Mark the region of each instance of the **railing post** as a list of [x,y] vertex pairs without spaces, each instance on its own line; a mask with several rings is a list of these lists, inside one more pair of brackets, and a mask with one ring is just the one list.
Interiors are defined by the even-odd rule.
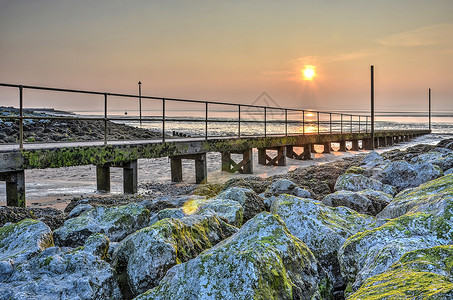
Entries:
[[350,119],[350,133],[354,132],[353,131],[353,119],[351,114]]
[[264,136],[267,137],[267,109],[268,108],[264,107]]
[[165,130],[166,116],[165,109],[166,107],[166,103],[165,98],[162,98],[162,142],[165,143]]
[[317,112],[317,126],[318,136],[320,133],[320,121],[319,114],[321,113]]
[[23,149],[24,138],[23,127],[24,116],[23,115],[23,87],[21,84],[19,87],[19,115],[20,119],[19,128],[19,137],[20,149]]
[[358,127],[358,131],[360,134],[361,127],[360,129],[361,125],[361,118],[362,117],[358,116],[359,120],[358,121],[358,125],[359,129]]
[[329,120],[330,134],[332,134],[332,113],[329,113]]
[[238,136],[240,139],[241,135],[241,105],[238,105]]
[[340,134],[342,134],[343,128],[343,114],[340,114]]
[[108,124],[107,120],[108,112],[108,94],[106,93],[104,93],[104,145],[107,145],[108,139]]
[[208,102],[206,102],[205,105],[205,140],[209,139],[208,138]]
[[288,136],[288,124],[287,113],[287,109],[285,109],[285,136]]
[[302,117],[303,132],[303,135],[305,135],[305,112],[303,109],[302,111],[303,117],[302,115],[303,119]]

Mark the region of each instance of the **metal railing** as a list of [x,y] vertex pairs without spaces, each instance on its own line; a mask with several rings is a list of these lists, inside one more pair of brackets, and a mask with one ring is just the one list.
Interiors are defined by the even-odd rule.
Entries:
[[[104,135],[103,139],[105,146],[110,141],[108,137],[109,121],[124,122],[136,122],[140,124],[148,122],[161,124],[159,140],[164,143],[170,136],[166,134],[168,124],[172,122],[197,123],[204,123],[204,133],[197,137],[206,139],[224,137],[258,137],[319,134],[325,134],[363,132],[368,133],[371,126],[369,116],[317,111],[310,110],[245,104],[187,99],[166,98],[138,95],[102,92],[34,86],[0,83],[0,87],[15,88],[19,90],[19,115],[1,115],[0,119],[8,119],[19,120],[18,141],[14,144],[18,144],[22,150],[24,143],[24,120],[70,120],[103,121],[104,129]],[[104,102],[103,117],[83,116],[54,116],[50,115],[36,116],[24,116],[24,90],[35,90],[68,93],[85,94],[103,96]],[[140,108],[140,117],[126,117],[110,116],[108,110],[110,97],[118,97],[148,101],[156,101],[154,107],[160,107],[161,115],[156,117],[143,117]],[[169,117],[168,103],[187,103],[204,105],[204,118],[186,117],[182,119],[177,117]],[[223,136],[219,135],[209,136],[209,126],[214,123],[237,123],[237,131]],[[220,106],[229,108],[228,112],[237,112],[237,118],[220,118],[210,117],[210,106]],[[262,132],[244,133],[247,124],[262,124]],[[281,118],[272,118],[275,113],[280,114]],[[289,127],[298,129],[294,132]],[[248,113],[248,118],[243,116]],[[282,125],[278,131],[278,125]]]

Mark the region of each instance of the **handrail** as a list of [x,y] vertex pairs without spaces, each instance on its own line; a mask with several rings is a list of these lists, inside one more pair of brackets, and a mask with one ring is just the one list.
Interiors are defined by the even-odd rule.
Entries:
[[[167,122],[204,122],[204,138],[208,140],[209,123],[237,122],[238,126],[237,131],[237,137],[240,138],[243,133],[241,130],[241,124],[246,123],[264,123],[264,134],[259,136],[276,135],[276,133],[268,132],[267,124],[285,124],[284,130],[277,135],[287,135],[295,134],[288,131],[288,124],[302,124],[302,132],[297,134],[307,135],[306,129],[306,125],[313,125],[317,127],[317,134],[335,133],[333,126],[339,124],[339,131],[342,135],[344,129],[348,126],[349,132],[354,132],[354,127],[358,127],[359,134],[365,124],[365,132],[368,132],[369,116],[365,116],[365,122],[361,118],[365,115],[359,115],[334,112],[317,111],[305,109],[287,108],[247,104],[243,104],[215,101],[209,101],[190,99],[167,98],[151,96],[138,95],[81,90],[16,84],[0,83],[0,87],[19,88],[19,116],[1,116],[1,118],[12,119],[19,119],[19,146],[22,150],[24,142],[24,119],[59,120],[77,120],[104,121],[104,144],[108,145],[108,121],[149,121],[162,123],[162,142],[166,141],[165,131]],[[96,95],[102,95],[104,98],[104,106],[103,117],[45,116],[24,116],[23,102],[24,103],[23,91],[25,89],[70,93],[74,93]],[[111,97],[135,98],[161,101],[162,105],[162,116],[152,118],[146,117],[135,118],[127,117],[109,117],[107,107]],[[166,105],[169,101],[180,102],[204,104],[204,118],[194,118],[180,119],[168,117]],[[209,118],[209,105],[219,105],[236,107],[238,114],[237,119],[221,119]],[[263,112],[263,120],[250,120],[243,117],[243,108],[252,108],[264,111],[255,113],[259,114]],[[273,110],[279,111],[284,116],[284,120],[268,120],[268,113]],[[302,113],[302,121],[289,119],[287,113]],[[316,113],[316,119],[306,120],[308,114],[314,117]],[[327,133],[320,125],[327,125]],[[328,116],[328,120],[320,120],[323,116]],[[334,116],[339,116],[339,120],[333,120]],[[349,120],[343,119],[349,116]]]

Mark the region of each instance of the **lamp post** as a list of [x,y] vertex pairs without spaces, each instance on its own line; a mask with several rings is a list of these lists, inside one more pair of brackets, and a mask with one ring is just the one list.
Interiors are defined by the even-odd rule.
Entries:
[[141,81],[138,82],[139,96],[139,111],[140,127],[142,124],[142,113],[141,96],[141,83],[142,85]]
[[375,146],[374,143],[374,124],[375,120],[374,111],[374,67],[375,66],[371,65],[371,147],[373,150]]
[[431,88],[429,88],[429,130],[431,133]]

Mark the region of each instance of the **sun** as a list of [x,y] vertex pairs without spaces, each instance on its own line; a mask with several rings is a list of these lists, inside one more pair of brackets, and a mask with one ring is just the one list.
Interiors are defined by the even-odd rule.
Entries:
[[316,67],[311,65],[305,65],[304,69],[302,71],[304,81],[305,80],[314,80],[312,79],[316,76],[315,69]]

